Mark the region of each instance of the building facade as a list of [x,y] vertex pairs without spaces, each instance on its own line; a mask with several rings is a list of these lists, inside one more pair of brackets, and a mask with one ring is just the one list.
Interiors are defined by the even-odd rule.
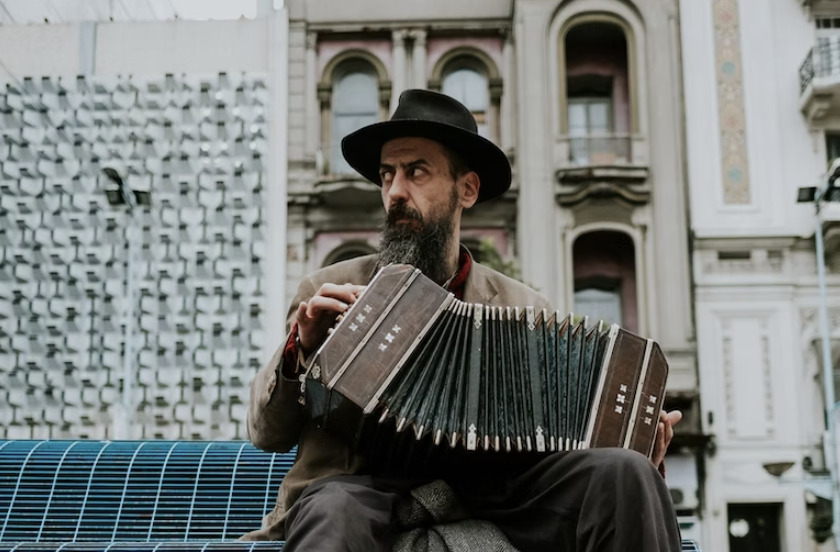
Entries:
[[[253,372],[283,340],[285,312],[302,276],[313,269],[376,250],[383,214],[379,189],[349,170],[338,150],[341,137],[365,124],[387,119],[405,88],[436,89],[459,99],[474,113],[481,133],[501,147],[513,164],[514,184],[504,197],[466,212],[461,237],[480,260],[501,256],[512,274],[542,291],[558,308],[614,321],[661,344],[670,362],[667,406],[685,412],[667,460],[667,477],[685,535],[709,550],[826,551],[825,431],[813,205],[796,205],[796,188],[815,185],[840,151],[840,4],[835,0],[439,0],[399,4],[385,0],[289,0],[281,10],[262,0],[255,19],[197,22],[113,14],[44,23],[35,3],[25,3],[25,22],[13,21],[24,4],[0,12],[0,377],[0,436],[11,438],[244,438],[244,406]],[[823,209],[831,339],[840,339],[840,211],[835,203]],[[111,174],[152,199],[149,207],[112,206],[122,196]]]
[[544,0],[430,1],[415,6],[375,0],[350,4],[327,0],[291,0],[289,4],[289,95],[287,295],[290,300],[303,274],[336,261],[375,251],[383,213],[379,189],[352,172],[340,156],[339,139],[360,126],[389,118],[403,89],[412,88],[439,90],[460,100],[474,113],[481,133],[508,154],[515,175],[511,190],[500,199],[465,212],[461,239],[478,255],[490,251],[515,260],[519,277],[548,296],[560,311],[572,311],[614,321],[638,333],[653,337],[663,346],[671,366],[667,404],[686,413],[668,461],[669,480],[687,535],[699,539],[702,513],[700,483],[708,439],[702,434],[692,302],[688,208],[683,117],[680,18],[677,2],[602,0],[548,1]]
[[[831,539],[821,545],[831,527],[825,482],[823,393],[818,310],[817,261],[814,251],[814,206],[796,204],[797,188],[818,184],[830,161],[836,155],[837,34],[835,23],[840,15],[838,2],[727,0],[696,2],[680,1],[688,182],[690,186],[691,244],[701,392],[703,433],[714,438],[706,464],[703,513],[704,546],[711,550],[834,550]],[[830,332],[836,340],[840,302],[836,235],[837,204],[824,208],[828,255],[828,305],[832,319]]]

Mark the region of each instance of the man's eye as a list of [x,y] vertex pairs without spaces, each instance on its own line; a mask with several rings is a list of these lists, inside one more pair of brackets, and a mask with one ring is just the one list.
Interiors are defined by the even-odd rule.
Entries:
[[380,175],[380,179],[383,183],[386,182],[390,182],[392,179],[392,173],[385,171],[381,171],[379,177]]
[[409,171],[411,177],[416,177],[422,174],[423,172],[422,168],[420,167],[412,167]]

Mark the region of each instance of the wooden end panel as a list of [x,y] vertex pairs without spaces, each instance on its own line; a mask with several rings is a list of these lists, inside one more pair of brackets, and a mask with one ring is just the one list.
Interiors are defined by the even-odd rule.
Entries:
[[605,371],[603,387],[597,398],[598,402],[589,443],[590,448],[603,447],[623,447],[636,393],[647,340],[619,328],[609,357],[603,360],[607,364],[601,368]]
[[408,265],[390,265],[380,270],[347,312],[345,316],[321,346],[313,359],[314,365],[320,366],[320,379],[325,385],[329,383],[362,342],[393,299],[412,276],[414,269]]
[[665,356],[658,344],[651,342],[652,349],[649,358],[644,380],[640,384],[640,391],[637,397],[638,404],[632,425],[633,429],[627,448],[637,451],[649,457],[652,453],[660,412],[663,406],[669,368]]
[[335,384],[334,389],[364,409],[383,385],[390,380],[392,372],[399,369],[407,356],[417,345],[430,327],[430,322],[440,314],[442,305],[447,302],[450,294],[425,276],[419,275],[392,306],[369,332],[369,336],[348,368]]

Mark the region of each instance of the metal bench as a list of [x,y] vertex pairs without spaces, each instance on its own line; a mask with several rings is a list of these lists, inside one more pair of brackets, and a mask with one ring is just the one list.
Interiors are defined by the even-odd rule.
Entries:
[[[273,507],[279,485],[294,460],[294,453],[264,453],[246,442],[156,441],[54,441],[0,440],[0,552],[127,552],[204,551],[209,552],[282,551],[283,542],[246,543],[233,541],[248,531],[259,528],[262,517]],[[700,550],[690,541],[683,541],[683,551]]]

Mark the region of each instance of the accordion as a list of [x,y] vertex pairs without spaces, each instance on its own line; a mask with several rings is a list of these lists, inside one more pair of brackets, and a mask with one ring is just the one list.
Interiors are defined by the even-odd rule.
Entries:
[[303,380],[306,407],[316,423],[343,436],[363,450],[377,450],[383,440],[393,443],[427,443],[430,449],[457,449],[468,453],[514,451],[541,453],[597,447],[625,447],[651,456],[669,368],[659,345],[603,321],[588,327],[586,320],[530,307],[496,307],[462,302],[409,265],[390,265],[380,270],[314,355]]

